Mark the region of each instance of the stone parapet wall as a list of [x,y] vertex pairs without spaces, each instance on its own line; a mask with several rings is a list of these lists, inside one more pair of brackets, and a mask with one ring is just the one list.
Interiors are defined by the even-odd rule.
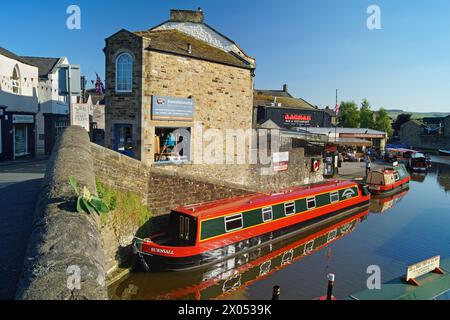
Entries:
[[104,184],[113,187],[117,190],[134,193],[142,197],[143,203],[147,203],[148,185],[150,174],[150,167],[139,161],[95,144],[90,144],[94,166],[94,171],[97,178]]
[[[76,195],[69,183],[69,176],[77,176],[79,187],[86,186],[94,195],[96,191],[95,180],[89,137],[87,132],[82,127],[69,127],[58,140],[48,164],[41,192],[36,205],[35,218],[16,298],[28,300],[58,300],[79,299],[102,300],[107,299],[104,265],[105,258],[99,228],[98,216],[76,212]],[[79,273],[79,288],[77,279]]]

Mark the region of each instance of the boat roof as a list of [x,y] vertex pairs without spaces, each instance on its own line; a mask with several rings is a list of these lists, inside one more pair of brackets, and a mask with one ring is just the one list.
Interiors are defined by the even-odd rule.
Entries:
[[272,193],[256,193],[219,200],[180,207],[172,211],[183,213],[197,218],[204,219],[213,218],[225,214],[251,210],[255,208],[262,207],[284,202],[330,191],[337,189],[348,188],[358,184],[352,181],[332,180],[328,180],[324,182],[302,186],[293,187],[285,189]]
[[399,152],[405,153],[408,152],[417,153],[418,151],[410,149],[402,148],[387,148],[388,151]]

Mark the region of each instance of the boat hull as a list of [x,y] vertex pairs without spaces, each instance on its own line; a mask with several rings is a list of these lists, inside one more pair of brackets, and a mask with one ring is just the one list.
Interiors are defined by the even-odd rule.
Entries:
[[440,155],[443,156],[450,156],[450,150],[444,150],[440,149],[439,152]]
[[182,257],[173,257],[149,254],[145,252],[139,252],[137,245],[135,243],[135,251],[138,258],[140,266],[146,271],[186,271],[205,267],[209,265],[217,263],[232,257],[276,240],[279,240],[285,237],[294,235],[296,233],[300,232],[313,225],[326,220],[331,219],[340,214],[354,210],[358,210],[365,206],[369,206],[369,200],[367,199],[360,202],[336,211],[332,211],[317,217],[281,228],[267,233],[243,240],[238,241],[213,250]]

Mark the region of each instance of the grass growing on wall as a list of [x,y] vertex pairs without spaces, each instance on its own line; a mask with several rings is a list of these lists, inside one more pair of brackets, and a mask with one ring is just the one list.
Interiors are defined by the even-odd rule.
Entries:
[[141,228],[142,226],[147,225],[152,216],[150,211],[147,206],[143,205],[139,196],[133,193],[120,191],[116,190],[101,183],[97,177],[96,180],[96,185],[99,198],[103,200],[110,209],[112,213],[101,216],[101,222],[103,226],[111,220],[114,226],[120,230],[126,230],[130,227],[137,226]]

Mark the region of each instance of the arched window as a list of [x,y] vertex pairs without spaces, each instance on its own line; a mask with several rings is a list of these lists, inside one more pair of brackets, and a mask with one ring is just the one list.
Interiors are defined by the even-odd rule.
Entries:
[[116,92],[132,92],[133,74],[133,59],[131,55],[127,53],[123,53],[118,56],[116,60]]
[[12,92],[15,94],[20,94],[20,74],[18,66],[16,65],[14,68],[13,73],[11,78],[12,84]]

